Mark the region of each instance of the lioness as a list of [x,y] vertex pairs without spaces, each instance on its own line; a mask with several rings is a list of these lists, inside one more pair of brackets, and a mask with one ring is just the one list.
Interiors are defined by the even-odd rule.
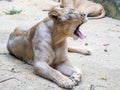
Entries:
[[66,54],[67,52],[67,47],[66,38],[69,36],[73,37],[77,37],[84,38],[84,37],[79,30],[79,28],[86,20],[85,14],[80,14],[78,11],[71,9],[66,8],[62,9],[54,8],[48,13],[49,17],[46,18],[32,27],[32,28],[26,31],[19,28],[16,28],[10,35],[7,46],[8,50],[10,53],[18,58],[26,60],[29,64],[33,65],[35,73],[38,75],[53,81],[54,82],[59,86],[65,88],[72,88],[80,82],[82,76],[82,72],[76,67],[72,65],[68,58]]
[[61,6],[64,7],[68,7],[77,9],[81,12],[85,13],[88,17],[88,19],[96,19],[101,18],[105,16],[105,11],[102,5],[97,3],[91,2],[93,1],[85,0],[61,0]]

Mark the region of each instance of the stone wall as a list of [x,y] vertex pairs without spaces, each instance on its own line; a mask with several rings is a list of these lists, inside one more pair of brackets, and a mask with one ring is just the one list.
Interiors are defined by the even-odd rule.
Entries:
[[118,19],[120,20],[120,0],[92,0],[94,1],[102,4],[104,7],[106,11],[106,15],[113,18]]

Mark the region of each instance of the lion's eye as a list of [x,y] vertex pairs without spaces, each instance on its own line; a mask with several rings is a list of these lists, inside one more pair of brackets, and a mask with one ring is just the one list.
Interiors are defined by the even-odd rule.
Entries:
[[74,15],[78,15],[78,13],[73,13]]
[[78,15],[78,13],[68,13],[71,15]]
[[71,13],[70,15],[69,13],[69,17],[73,18],[77,18],[81,16],[77,13]]

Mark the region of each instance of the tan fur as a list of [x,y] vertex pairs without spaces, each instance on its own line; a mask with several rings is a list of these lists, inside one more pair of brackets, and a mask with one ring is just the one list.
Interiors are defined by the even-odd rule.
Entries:
[[66,88],[72,88],[80,82],[82,73],[81,72],[78,68],[72,65],[69,61],[66,54],[67,52],[67,47],[66,38],[69,36],[73,37],[75,29],[85,21],[85,17],[84,14],[78,14],[80,13],[74,10],[63,8],[65,9],[52,9],[49,13],[49,17],[46,18],[42,21],[33,26],[31,29],[27,30],[22,29],[20,28],[16,28],[14,32],[11,33],[8,42],[7,47],[9,52],[18,58],[26,60],[28,63],[33,65],[34,69],[36,74],[53,81],[54,82],[61,87]]
[[102,5],[97,3],[91,2],[93,1],[85,0],[61,0],[61,6],[64,7],[68,7],[77,9],[81,12],[85,13],[88,17],[88,19],[94,19],[97,18],[95,19],[101,18],[105,16],[105,11]]

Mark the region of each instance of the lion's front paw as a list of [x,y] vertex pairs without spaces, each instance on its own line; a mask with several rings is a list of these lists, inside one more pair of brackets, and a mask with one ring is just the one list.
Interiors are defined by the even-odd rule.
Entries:
[[75,84],[76,85],[78,85],[81,80],[82,76],[82,74],[78,73],[73,73],[70,78]]
[[70,89],[74,88],[75,86],[75,84],[71,79],[67,78],[65,79],[61,79],[58,83],[59,86],[63,88]]

